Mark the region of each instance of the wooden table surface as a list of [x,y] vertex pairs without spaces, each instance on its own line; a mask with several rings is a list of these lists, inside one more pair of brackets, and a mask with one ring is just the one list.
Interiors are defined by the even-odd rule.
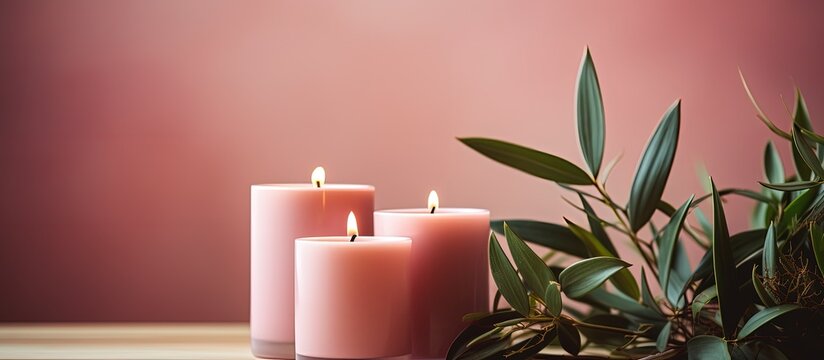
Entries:
[[249,348],[248,323],[175,323],[171,324],[145,323],[64,323],[30,324],[0,323],[0,359],[254,359]]

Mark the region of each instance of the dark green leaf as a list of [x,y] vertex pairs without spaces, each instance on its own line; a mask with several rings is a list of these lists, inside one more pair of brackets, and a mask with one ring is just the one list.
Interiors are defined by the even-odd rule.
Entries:
[[820,187],[815,187],[807,190],[796,198],[785,208],[777,227],[778,233],[782,233],[799,221],[808,210],[810,205],[814,200],[817,197]]
[[713,192],[714,222],[714,231],[712,240],[713,268],[715,281],[718,292],[718,300],[725,338],[731,338],[742,313],[737,298],[739,297],[738,284],[735,279],[736,262],[733,256],[729,233],[722,203],[713,180],[711,180]]
[[[733,257],[736,264],[739,264],[757,254],[763,249],[763,240],[766,235],[766,229],[756,229],[739,233],[732,236],[730,241],[732,245]],[[694,273],[694,279],[702,279],[711,274],[713,266],[713,260],[712,251],[707,251],[700,261]]]
[[789,360],[787,356],[782,353],[781,351],[764,341],[748,341],[743,344],[739,343],[738,346],[734,347],[731,354],[733,360]]
[[507,349],[489,357],[489,359],[523,360],[530,359],[549,345],[557,336],[557,329],[553,327],[544,330],[544,331],[526,340],[517,343],[511,346]]
[[511,336],[505,336],[500,338],[494,338],[493,340],[481,343],[476,345],[472,348],[467,348],[460,356],[455,359],[460,360],[486,360],[494,357],[506,349],[511,344]]
[[[627,340],[624,334],[606,330],[595,329],[587,327],[577,327],[580,332],[589,342],[616,347],[626,344]],[[600,325],[615,328],[630,330],[632,322],[625,317],[612,314],[595,314],[584,319],[585,323]]]
[[556,280],[548,267],[535,252],[515,234],[505,222],[504,227],[505,236],[514,261],[529,290],[537,296],[543,298],[546,287],[550,280]]
[[802,134],[798,123],[794,123],[792,131],[794,149],[799,155],[802,160],[806,165],[808,169],[812,171],[819,179],[824,177],[824,168],[822,168],[821,161],[817,156],[806,139]]
[[[670,272],[673,267],[673,256],[679,237],[682,228],[688,211],[694,199],[693,194],[674,214],[665,228],[664,233],[659,244],[659,249],[658,271],[659,283],[663,289],[668,289]],[[671,304],[676,304],[679,299],[670,299],[668,295],[668,299]]]
[[[800,91],[796,88],[796,102],[793,117],[793,123],[803,129],[812,130],[809,115],[805,101]],[[804,158],[804,153],[803,155],[795,145],[792,149],[793,158],[796,169],[798,180],[809,180],[812,172]],[[793,141],[795,143],[794,138]]]
[[494,160],[537,177],[564,184],[581,185],[592,185],[592,180],[586,172],[570,162],[559,157],[526,147],[502,141],[484,138],[460,138],[459,140],[471,148]]
[[581,341],[580,334],[576,327],[570,323],[564,320],[558,322],[558,335],[562,348],[570,354],[577,356],[581,349]]
[[492,354],[509,346],[509,339],[508,337],[491,342],[476,345],[479,349],[474,348],[472,349],[467,348],[467,344],[474,339],[493,328],[493,324],[517,318],[521,316],[518,312],[508,310],[489,314],[471,324],[460,333],[453,341],[446,356],[446,360],[467,359],[484,359],[487,357],[475,357],[479,354],[482,355],[489,351],[488,354]]
[[552,280],[547,286],[544,297],[548,309],[550,313],[554,316],[559,316],[562,311],[563,306],[562,301],[561,295],[560,284]]
[[696,217],[702,230],[707,237],[710,237],[712,233],[712,226],[701,209],[696,207],[693,213]]
[[824,144],[824,136],[818,134],[810,130],[803,128],[801,128],[801,132],[810,140],[820,144]]
[[571,265],[561,272],[559,278],[562,290],[569,298],[578,298],[597,288],[618,271],[632,265],[616,258],[602,256],[581,260]]
[[668,109],[648,143],[637,168],[632,185],[628,207],[628,214],[632,230],[637,231],[647,223],[652,216],[662,196],[673,162],[678,142],[680,123],[680,99]]
[[701,335],[690,338],[687,345],[688,351],[688,360],[731,360],[727,344],[724,340],[715,336],[707,335]]
[[775,276],[778,252],[775,236],[775,229],[773,224],[771,223],[766,234],[762,259],[762,275],[771,278]]
[[784,191],[796,191],[809,189],[824,183],[819,181],[797,181],[793,182],[789,182],[780,184],[774,184],[759,182],[762,186],[775,190]]
[[474,345],[484,341],[500,333],[503,329],[504,328],[497,327],[493,327],[492,329],[480,335],[474,339],[469,342],[466,346],[468,347],[472,347]]
[[738,339],[742,339],[748,336],[762,326],[768,323],[774,319],[789,312],[803,308],[796,304],[783,304],[777,306],[765,308],[754,315],[747,321],[741,329],[738,335]]
[[650,322],[660,322],[666,320],[658,311],[640,303],[636,300],[630,298],[622,293],[611,293],[604,289],[604,287],[599,287],[592,291],[588,294],[578,300],[594,306],[602,306],[615,309],[627,314],[643,319]]
[[617,255],[617,252],[602,224],[602,220],[597,215],[594,210],[581,193],[579,195],[584,211],[586,212],[591,231],[592,233],[607,250],[613,255]]
[[578,237],[573,234],[568,228],[557,224],[528,220],[499,220],[491,222],[491,227],[497,232],[503,234],[504,232],[503,226],[504,222],[525,241],[540,245],[581,258],[589,257],[587,249]]
[[577,124],[580,144],[584,158],[594,176],[597,177],[603,157],[605,134],[604,112],[601,93],[597,74],[588,47],[581,62],[577,86]]
[[528,315],[530,307],[527,292],[518,275],[499,244],[494,232],[490,234],[489,246],[490,266],[493,278],[502,295],[510,304],[513,308],[524,316]]
[[[586,245],[591,256],[599,256],[617,258],[617,254],[611,253],[593,234],[565,218],[570,230]],[[618,289],[634,299],[638,299],[640,295],[638,285],[633,275],[626,269],[621,269],[616,275],[611,278],[611,281]]]
[[715,285],[713,285],[695,296],[691,305],[693,319],[697,319],[701,311],[706,304],[717,297],[717,289]]
[[774,184],[783,183],[785,180],[785,174],[782,161],[778,152],[771,141],[769,141],[764,152],[764,163],[765,177],[769,182]]
[[667,322],[665,326],[662,329],[657,338],[656,345],[657,351],[661,352],[665,351],[667,347],[671,330],[672,324],[671,322]]
[[751,275],[751,279],[754,288],[757,295],[764,305],[769,306],[775,306],[778,302],[772,295],[764,286],[762,282],[758,277],[756,272],[757,266],[753,266],[753,269]]
[[641,269],[641,285],[642,303],[647,306],[654,309],[658,309],[658,305],[651,293],[646,277],[645,271],[643,267]]
[[812,247],[814,254],[818,267],[820,274],[824,274],[824,232],[821,228],[814,224],[811,224],[809,231],[809,236],[811,241]]

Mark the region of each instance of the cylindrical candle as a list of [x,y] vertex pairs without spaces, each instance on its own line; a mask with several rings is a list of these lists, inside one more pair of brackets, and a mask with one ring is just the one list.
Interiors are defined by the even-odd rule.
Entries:
[[296,349],[297,359],[393,359],[408,358],[410,353],[410,239],[405,237],[381,237],[357,236],[353,242],[349,236],[300,238],[296,240],[295,259]]
[[366,235],[371,235],[374,206],[374,187],[365,185],[308,184],[274,184],[252,185],[251,190],[251,284],[250,317],[251,346],[253,354],[258,357],[289,359],[294,358],[294,267],[295,239],[299,237],[341,234],[346,228],[346,216],[351,210],[359,219]]
[[431,209],[410,209],[379,211],[375,212],[375,234],[379,236],[390,235],[412,237],[412,355],[416,358],[444,358],[452,341],[468,325],[461,319],[468,313],[489,310],[489,273],[488,258],[489,210],[440,208],[433,213]]

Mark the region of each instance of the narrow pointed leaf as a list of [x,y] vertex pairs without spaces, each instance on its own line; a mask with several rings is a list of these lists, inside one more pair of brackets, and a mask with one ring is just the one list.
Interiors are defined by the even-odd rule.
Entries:
[[708,237],[710,237],[712,233],[712,226],[708,219],[700,208],[696,207],[693,212],[699,223],[701,227],[702,231]]
[[747,321],[741,329],[738,335],[738,339],[742,339],[748,336],[762,326],[768,323],[774,319],[780,316],[795,310],[801,309],[802,307],[796,304],[784,304],[776,306],[765,308],[754,315]]
[[758,266],[753,266],[753,270],[751,274],[751,279],[754,288],[757,295],[764,305],[769,306],[773,306],[778,305],[778,302],[772,295],[764,286],[760,278],[758,278],[756,270]]
[[490,266],[493,278],[502,295],[510,304],[513,308],[524,316],[528,315],[530,307],[527,292],[515,270],[503,251],[496,237],[494,232],[490,234],[489,246]]
[[[795,93],[796,102],[793,117],[794,128],[796,125],[803,129],[812,130],[809,115],[805,101],[800,91],[797,88]],[[792,151],[793,158],[796,169],[796,173],[799,180],[809,180],[812,172],[804,158],[804,154],[802,154],[796,146],[793,146]],[[792,135],[791,138],[795,144],[794,135]],[[792,133],[796,132],[792,129]]]
[[818,134],[810,130],[803,128],[801,128],[801,132],[810,140],[820,144],[824,144],[824,136]]
[[633,231],[637,231],[650,220],[660,200],[670,173],[677,146],[680,127],[680,100],[674,103],[667,111],[647,144],[635,174],[631,189],[628,207],[628,213],[631,227]]
[[775,276],[778,252],[775,236],[775,226],[771,223],[768,229],[765,240],[762,258],[762,276],[771,278]]
[[[665,229],[659,245],[659,252],[658,269],[659,283],[662,289],[668,289],[670,275],[673,265],[673,256],[679,237],[682,228],[688,211],[694,199],[694,194],[677,210],[671,218]],[[676,303],[679,299],[668,299],[672,303]]]
[[[591,256],[599,256],[617,258],[617,254],[610,252],[593,234],[565,218],[570,230],[585,244]],[[618,289],[634,299],[638,299],[640,295],[638,284],[631,272],[626,269],[621,269],[610,280]]]
[[[817,156],[804,136],[800,132],[800,126],[797,123],[793,125],[792,133],[794,150],[798,153],[803,162],[806,164],[807,168],[819,178],[824,178],[824,168],[822,168],[821,161]],[[808,178],[808,176],[803,178]]]
[[576,327],[566,321],[560,321],[558,324],[558,335],[562,348],[570,354],[576,356],[577,356],[581,349],[581,341],[580,334]]
[[692,311],[693,319],[697,319],[700,313],[704,306],[717,297],[717,289],[715,285],[713,285],[700,293],[694,298],[691,307]]
[[791,135],[777,127],[766,115],[761,109],[754,97],[740,69],[739,70],[739,75],[746,92],[752,104],[757,112],[756,117],[762,121],[773,133],[786,139],[791,139]]
[[490,222],[492,229],[499,233],[504,234],[504,222],[525,241],[540,245],[555,250],[563,252],[576,257],[583,258],[589,257],[587,249],[581,240],[567,228],[561,225],[550,223],[528,220],[499,220]]
[[[761,252],[766,234],[766,229],[756,229],[739,233],[732,236],[730,240],[733,254],[734,262],[739,264],[746,260],[751,258]],[[693,278],[698,279],[703,279],[712,273],[713,265],[713,261],[712,250],[705,253],[695,270]]]
[[780,233],[782,233],[795,223],[797,223],[807,211],[809,207],[817,196],[819,191],[820,187],[814,187],[807,190],[796,198],[785,208],[780,220],[776,229]]
[[726,341],[715,336],[707,335],[700,335],[689,339],[687,346],[688,360],[729,360],[731,359]]
[[559,157],[526,147],[498,140],[483,138],[460,138],[459,140],[466,145],[491,159],[540,178],[564,184],[579,185],[592,185],[592,180],[586,172],[570,162]]
[[659,352],[663,352],[667,347],[672,326],[672,322],[667,322],[665,326],[662,329],[657,338],[656,344],[656,348]]
[[824,182],[818,181],[797,181],[793,182],[790,182],[778,184],[773,183],[769,183],[759,182],[761,185],[770,189],[782,191],[794,191],[805,190],[820,185]]
[[737,302],[739,297],[738,284],[735,279],[735,270],[736,266],[731,247],[730,238],[723,207],[714,183],[712,181],[714,214],[714,231],[712,241],[713,269],[718,295],[719,309],[721,316],[725,338],[731,338],[737,326],[738,321],[742,312]]
[[547,284],[552,280],[556,280],[548,267],[534,251],[512,231],[510,227],[505,222],[504,227],[505,236],[514,261],[529,290],[538,297],[543,298]]
[[613,308],[622,312],[645,320],[651,322],[662,322],[666,320],[664,316],[656,310],[638,302],[637,300],[632,299],[620,292],[614,293],[609,292],[603,287],[599,287],[589,293],[589,294],[577,300],[590,304],[601,305],[609,308]]
[[563,291],[569,298],[577,298],[585,295],[599,286],[618,271],[631,265],[619,259],[611,257],[595,257],[587,259],[581,260],[569,266],[560,273],[559,280]]
[[547,306],[550,312],[554,316],[559,316],[562,310],[563,306],[561,295],[560,284],[552,280],[547,286],[544,297]]
[[551,344],[553,340],[557,337],[557,328],[546,329],[544,333],[537,334],[526,340],[514,344],[505,350],[483,359],[496,359],[519,360],[524,360],[531,359],[542,350]]
[[611,254],[617,255],[617,252],[603,226],[600,218],[598,218],[594,210],[583,195],[579,194],[583,209],[584,209],[587,215],[589,225],[592,233]]
[[824,231],[818,226],[814,224],[810,226],[809,232],[809,236],[811,241],[812,247],[814,254],[818,267],[820,274],[824,274]]
[[577,86],[577,125],[580,145],[584,158],[594,177],[598,176],[603,156],[605,137],[605,131],[604,112],[599,82],[593,62],[588,47],[581,62]]
[[785,174],[782,161],[778,152],[772,142],[773,141],[769,141],[764,152],[764,162],[765,178],[771,183],[781,183],[785,181]]
[[646,277],[645,270],[642,266],[641,271],[641,285],[642,303],[647,306],[654,309],[658,310],[658,305],[653,296],[650,289]]

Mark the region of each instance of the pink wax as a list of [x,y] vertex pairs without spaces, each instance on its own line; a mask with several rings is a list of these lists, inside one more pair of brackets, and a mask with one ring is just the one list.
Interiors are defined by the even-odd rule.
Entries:
[[393,359],[408,358],[410,351],[410,239],[405,237],[382,237],[360,236],[350,243],[350,236],[301,238],[296,240],[295,259],[295,315],[296,351],[298,359]]
[[258,357],[289,359],[294,358],[294,267],[295,239],[300,237],[332,235],[345,233],[348,212],[352,211],[360,222],[365,235],[371,235],[374,204],[374,187],[365,185],[346,185],[326,184],[318,188],[309,184],[265,184],[251,186],[251,284],[250,317],[251,345],[253,354]]
[[444,358],[452,341],[468,325],[461,319],[468,313],[489,310],[489,276],[488,257],[489,211],[479,209],[459,209],[441,208],[430,214],[431,209],[412,209],[375,211],[375,234],[380,236],[389,235],[412,237],[412,355],[416,358]]

